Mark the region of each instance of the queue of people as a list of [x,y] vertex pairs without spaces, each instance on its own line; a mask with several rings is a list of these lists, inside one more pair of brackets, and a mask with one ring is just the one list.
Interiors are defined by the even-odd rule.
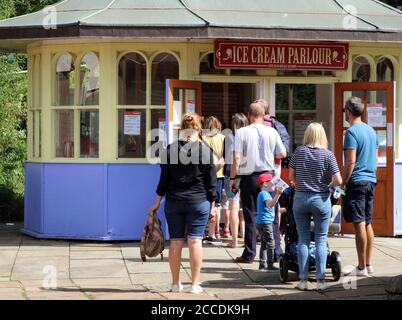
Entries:
[[[161,203],[162,197],[166,197],[164,209],[170,234],[169,263],[172,275],[172,292],[180,292],[183,288],[179,279],[182,248],[187,239],[189,249],[192,284],[189,293],[201,293],[200,274],[202,262],[202,243],[222,245],[220,230],[220,214],[224,215],[223,237],[233,238],[228,247],[237,248],[239,233],[244,237],[244,249],[241,255],[234,260],[238,263],[252,263],[256,256],[257,231],[261,240],[259,256],[259,269],[275,273],[279,269],[273,264],[281,253],[279,225],[281,213],[287,211],[277,205],[284,188],[276,188],[272,182],[276,175],[280,175],[281,159],[287,157],[289,148],[286,135],[269,121],[269,107],[265,100],[257,100],[249,105],[247,115],[235,114],[232,118],[232,128],[229,133],[223,130],[217,117],[210,117],[203,123],[197,114],[187,114],[183,116],[179,140],[169,145],[166,151],[166,163],[161,163],[161,174],[155,202],[151,209],[156,212]],[[373,271],[371,264],[371,250],[374,233],[371,224],[376,174],[377,144],[374,130],[361,121],[364,108],[360,98],[352,97],[346,101],[344,112],[351,126],[346,132],[344,147],[346,159],[345,171],[341,174],[334,154],[328,150],[328,142],[324,127],[318,123],[311,123],[305,131],[303,144],[296,149],[289,163],[289,178],[291,187],[295,189],[293,209],[298,235],[297,249],[300,281],[296,287],[301,290],[309,290],[308,276],[309,270],[308,251],[311,238],[310,223],[314,222],[316,276],[318,290],[326,290],[325,273],[327,250],[327,239],[331,210],[331,189],[341,187],[347,191],[343,202],[345,221],[353,223],[356,231],[356,245],[358,256],[358,265],[354,271],[356,276],[365,276]],[[239,225],[241,211],[244,218],[244,236]],[[222,201],[223,190],[226,196],[228,205]]]

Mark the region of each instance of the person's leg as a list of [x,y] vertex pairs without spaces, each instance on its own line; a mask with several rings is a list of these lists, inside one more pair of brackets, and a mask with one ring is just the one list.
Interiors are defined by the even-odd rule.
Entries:
[[310,210],[313,214],[315,243],[316,250],[315,254],[316,270],[316,276],[317,280],[325,280],[325,273],[328,251],[327,242],[327,238],[330,221],[331,211],[331,204],[329,196],[321,195],[317,195],[311,198],[310,205]]
[[245,223],[243,211],[242,206],[240,206],[239,209],[239,232],[242,238],[244,238],[245,232]]
[[215,215],[214,219],[210,219],[208,222],[208,236],[212,238],[216,238],[215,237],[216,224],[218,223],[218,215],[217,211],[218,211],[216,207],[212,210],[214,210],[214,215]]
[[267,266],[268,270],[272,271],[273,270],[277,268],[274,268],[274,260],[275,242],[274,235],[273,224],[269,224],[266,228],[266,232],[267,252]]
[[[182,248],[184,243],[185,238],[186,220],[182,210],[182,206],[176,202],[172,202],[167,200],[165,203],[165,214],[168,226],[169,233],[170,237],[169,252],[169,264],[171,272],[173,285],[179,285],[179,280]],[[205,230],[206,221],[204,224],[204,228]]]
[[261,242],[259,256],[259,269],[265,269],[267,266],[267,244],[266,242],[267,238],[265,234],[265,226],[263,225],[258,225],[257,223],[256,227],[258,232],[261,236]]
[[293,209],[294,215],[298,236],[298,256],[299,276],[300,280],[308,280],[309,262],[309,249],[311,234],[310,230],[311,214],[306,210],[308,198],[308,194],[297,192],[294,198]]
[[374,233],[371,222],[370,224],[366,224],[367,245],[366,254],[366,258],[365,260],[366,266],[371,266],[372,258],[372,253],[374,238]]
[[193,285],[198,286],[200,281],[200,273],[202,261],[202,237],[209,214],[210,206],[209,202],[206,201],[201,203],[189,206],[188,207],[188,211],[186,215],[186,223],[188,230],[188,242],[192,283]]
[[242,255],[242,258],[247,261],[251,261],[254,260],[256,253],[256,225],[255,221],[256,217],[256,195],[255,195],[257,187],[256,180],[257,178],[251,175],[242,177],[241,184],[241,196],[243,207],[243,212],[245,223],[245,236],[244,240],[245,244],[245,248]]
[[238,241],[239,218],[239,200],[229,200],[230,221],[230,226],[232,237],[232,247],[237,247]]
[[189,238],[188,241],[190,264],[192,283],[194,285],[198,285],[200,282],[200,274],[203,255],[202,254],[202,241],[199,239],[193,239]]
[[358,258],[358,266],[360,270],[362,270],[366,267],[366,263],[367,241],[367,237],[366,226],[365,222],[362,222],[358,223],[354,223],[355,237],[356,246]]
[[344,217],[346,222],[352,222],[354,227],[355,233],[355,238],[356,248],[358,259],[358,266],[360,270],[364,269],[366,265],[367,240],[366,223],[366,195],[367,187],[365,183],[349,183],[346,187],[346,193],[343,205]]
[[372,211],[374,206],[374,202],[375,184],[371,182],[368,186],[368,189],[366,195],[366,204],[365,211],[366,229],[367,238],[366,259],[366,266],[371,266],[372,254],[373,245],[374,239],[374,232],[372,226]]
[[171,272],[172,278],[172,284],[179,284],[179,280],[181,261],[182,250],[184,242],[183,240],[172,240],[170,241],[169,250],[169,264]]

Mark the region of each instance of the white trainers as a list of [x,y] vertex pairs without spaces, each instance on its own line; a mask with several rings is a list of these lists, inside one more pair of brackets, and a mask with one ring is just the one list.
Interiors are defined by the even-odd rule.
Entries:
[[183,287],[181,283],[177,283],[179,284],[172,284],[170,291],[170,292],[177,293],[181,292],[183,289]]
[[368,274],[373,274],[374,272],[374,270],[372,266],[370,265],[366,266],[366,267]]
[[318,279],[317,283],[317,287],[315,288],[319,291],[323,291],[328,289],[329,287],[329,285],[324,281],[319,281]]
[[308,290],[308,281],[306,280],[301,280],[296,286],[296,288],[302,291],[304,291]]
[[202,293],[203,292],[203,288],[199,285],[192,285],[190,288],[189,293],[196,294]]
[[362,270],[360,270],[357,266],[351,270],[345,272],[344,270],[343,275],[346,276],[353,276],[362,277],[366,277],[368,276],[368,272],[367,268],[365,268]]

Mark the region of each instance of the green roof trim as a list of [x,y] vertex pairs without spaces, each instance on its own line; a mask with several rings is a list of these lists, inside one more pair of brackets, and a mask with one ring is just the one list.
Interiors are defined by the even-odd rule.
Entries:
[[[246,37],[256,39],[278,38],[278,35],[302,39],[312,38],[316,39],[329,40],[384,41],[402,42],[402,12],[376,0],[249,0],[245,1],[235,0],[63,0],[53,6],[54,12],[41,11],[26,15],[0,21],[0,39],[6,40],[19,39],[27,40],[60,37],[106,36],[115,37],[160,37],[183,38],[236,38]],[[56,28],[43,28],[44,21],[50,23],[54,22]]]

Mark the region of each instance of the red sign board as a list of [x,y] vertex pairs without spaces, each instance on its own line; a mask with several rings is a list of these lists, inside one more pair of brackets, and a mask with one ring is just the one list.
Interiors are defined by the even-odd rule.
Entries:
[[282,69],[305,70],[347,70],[348,66],[348,54],[349,48],[348,43],[300,42],[262,42],[240,41],[216,40],[214,48],[214,64],[216,69]]

